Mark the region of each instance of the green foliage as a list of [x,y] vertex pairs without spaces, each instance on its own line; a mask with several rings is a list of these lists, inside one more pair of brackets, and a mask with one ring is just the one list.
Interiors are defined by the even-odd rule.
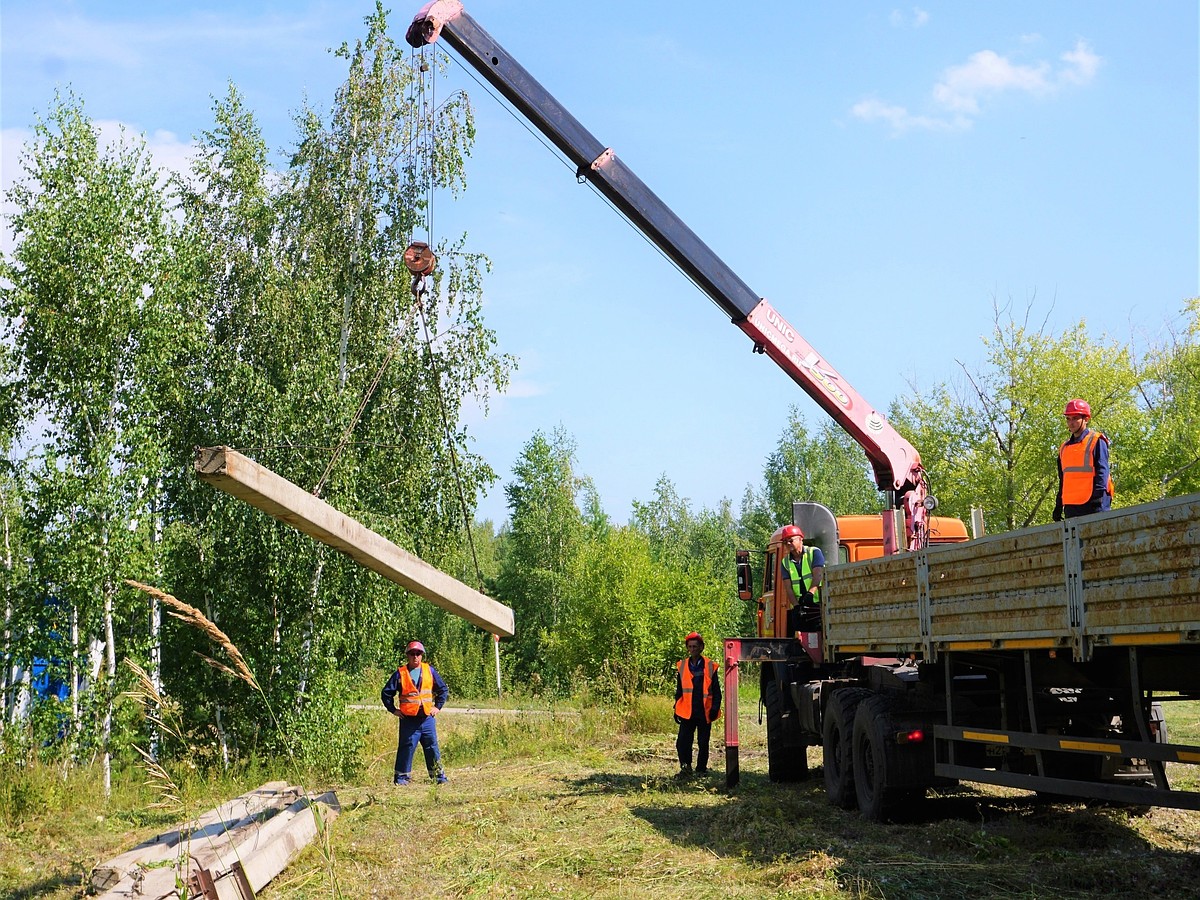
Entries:
[[[45,442],[23,469],[25,515],[32,522],[26,545],[32,563],[21,592],[26,621],[40,617],[50,596],[64,620],[42,635],[38,656],[74,659],[76,672],[83,672],[88,641],[99,638],[106,662],[95,685],[101,711],[85,730],[82,719],[69,722],[66,740],[80,753],[94,734],[105,754],[112,749],[116,642],[137,629],[140,606],[122,602],[117,586],[122,576],[143,576],[156,566],[153,534],[162,503],[163,421],[160,400],[175,391],[174,360],[191,356],[191,331],[177,314],[178,266],[173,249],[175,226],[143,141],[122,137],[113,147],[103,148],[79,100],[58,96],[48,118],[35,124],[33,141],[23,156],[24,178],[10,191],[17,248],[5,262],[0,304],[18,373],[14,403],[25,423],[39,414],[49,421]],[[125,642],[136,650],[138,638]]]
[[782,525],[792,522],[792,503],[798,501],[816,501],[826,506],[837,515],[877,512],[881,505],[878,490],[869,476],[869,468],[862,449],[844,432],[829,420],[823,420],[815,436],[811,436],[805,420],[797,407],[792,406],[776,446],[764,465],[762,486],[758,489],[748,488],[742,500],[740,530],[743,541],[756,548],[765,547],[772,533]]
[[[460,238],[438,247],[444,265],[421,306],[413,305],[402,256],[433,188],[460,189],[473,131],[470,107],[460,95],[431,113],[423,107],[420,83],[426,77],[388,35],[386,14],[377,6],[363,39],[336,50],[349,69],[328,117],[308,108],[296,117],[299,139],[282,181],[269,171],[258,125],[235,88],[215,109],[216,126],[203,136],[192,185],[185,191],[186,234],[206,301],[207,369],[197,375],[190,406],[179,409],[179,446],[223,444],[252,448],[258,461],[435,564],[459,553],[460,491],[469,499],[494,476],[485,462],[468,451],[468,434],[457,424],[465,398],[504,386],[511,361],[494,353],[495,335],[482,323],[480,291],[486,259],[466,251]],[[285,527],[203,486],[183,483],[176,493],[181,522],[169,535],[175,590],[200,606],[236,640],[257,672],[271,707],[306,714],[338,700],[336,673],[395,663],[398,649],[409,637],[442,637],[455,647],[468,630],[448,625],[426,604]],[[194,707],[197,722],[219,715],[244,753],[258,740],[259,700],[245,691],[214,695],[214,674],[186,661],[171,676],[174,689],[223,700]],[[337,770],[350,751],[331,741],[324,760],[301,753],[310,764]],[[167,638],[185,646],[192,636],[178,630]]]
[[338,673],[328,672],[318,681],[310,684],[311,691],[300,708],[281,715],[280,728],[301,771],[320,781],[348,781],[357,776],[362,764],[362,752],[367,730],[367,722],[347,709],[349,679]]
[[[129,139],[105,149],[75,98],[59,99],[26,155],[27,178],[11,194],[18,248],[4,263],[0,381],[15,388],[0,404],[0,444],[40,411],[51,418],[51,439],[18,473],[22,490],[3,494],[24,518],[20,548],[34,566],[6,565],[4,591],[15,625],[34,625],[48,594],[70,615],[52,629],[67,646],[47,646],[46,630],[21,632],[4,650],[21,659],[55,656],[83,663],[90,641],[98,635],[107,654],[99,689],[105,706],[120,688],[110,675],[120,654],[146,663],[157,634],[154,604],[118,586],[126,576],[167,586],[227,631],[261,679],[262,697],[209,668],[193,654],[204,639],[168,621],[162,633],[165,684],[184,704],[184,732],[220,743],[219,759],[254,752],[266,708],[328,711],[337,699],[337,672],[393,661],[400,637],[428,627],[461,655],[459,681],[482,686],[484,665],[459,648],[479,633],[428,618],[426,604],[190,477],[192,447],[220,444],[252,449],[256,459],[433,562],[456,557],[470,502],[495,473],[469,450],[469,436],[459,422],[464,402],[505,386],[511,366],[482,319],[482,277],[488,262],[459,239],[439,239],[440,270],[419,304],[412,303],[402,252],[422,222],[432,189],[461,190],[475,126],[464,94],[432,108],[425,104],[428,73],[388,36],[386,13],[377,5],[362,40],[336,50],[349,70],[328,117],[306,109],[297,118],[298,142],[286,173],[273,173],[256,119],[235,87],[214,108],[214,126],[200,137],[192,178],[169,182],[151,170],[143,142]],[[113,746],[108,715],[71,723],[72,747],[81,752],[91,734]],[[351,749],[326,740],[320,766],[337,769]]]
[[625,527],[612,527],[593,537],[580,549],[567,587],[562,628],[547,637],[546,652],[561,668],[574,671],[577,691],[586,683],[598,696],[623,700],[646,690],[666,690],[672,665],[683,655],[682,640],[689,631],[700,631],[713,643],[725,636],[741,633],[743,608],[733,596],[733,583],[729,575],[734,549],[734,523],[726,505],[718,511],[693,512],[688,501],[679,498],[673,485],[664,477],[658,481],[654,501],[634,504],[634,523]]
[[1191,298],[1185,305],[1186,321],[1181,332],[1173,335],[1166,346],[1153,349],[1148,355],[1142,392],[1149,421],[1142,454],[1141,479],[1145,500],[1158,496],[1175,496],[1200,491],[1200,445],[1196,425],[1200,418],[1200,298]]
[[448,767],[483,764],[495,759],[546,759],[573,753],[579,746],[597,742],[613,732],[614,711],[600,707],[588,707],[579,710],[568,709],[526,714],[481,716],[470,730],[439,728],[439,743]]
[[938,513],[968,519],[971,506],[982,506],[989,531],[1003,531],[1049,521],[1057,490],[1056,453],[1066,434],[1061,411],[1071,397],[1088,398],[1093,410],[1092,426],[1109,435],[1118,500],[1125,505],[1145,499],[1146,481],[1138,466],[1131,463],[1144,441],[1144,418],[1136,404],[1138,376],[1128,349],[1108,339],[1091,339],[1083,321],[1059,334],[1049,332],[1044,324],[1036,329],[1012,319],[1008,308],[996,308],[992,334],[984,340],[987,363],[979,371],[964,370],[964,382],[958,386],[938,385],[927,396],[913,395],[899,399],[893,406],[891,420],[920,451],[935,493],[941,503]]
[[513,608],[517,626],[512,655],[515,678],[526,681],[534,677],[550,691],[566,691],[569,671],[544,652],[546,643],[563,627],[564,607],[570,580],[585,535],[583,519],[576,501],[586,481],[575,474],[575,450],[573,441],[560,427],[548,439],[540,430],[528,441],[513,468],[515,480],[505,486],[510,518],[497,586],[498,597]]
[[627,703],[621,723],[621,731],[626,734],[635,735],[646,735],[673,734],[677,731],[674,719],[674,693],[664,691],[654,694],[637,694]]

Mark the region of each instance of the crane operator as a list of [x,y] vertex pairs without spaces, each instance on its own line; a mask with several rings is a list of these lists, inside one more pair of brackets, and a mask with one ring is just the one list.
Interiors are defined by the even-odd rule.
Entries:
[[786,525],[782,532],[783,544],[787,551],[781,558],[781,575],[791,588],[791,603],[787,618],[787,628],[789,635],[801,631],[819,631],[821,627],[820,591],[823,580],[825,560],[822,550],[817,547],[805,547],[803,531],[797,525]]

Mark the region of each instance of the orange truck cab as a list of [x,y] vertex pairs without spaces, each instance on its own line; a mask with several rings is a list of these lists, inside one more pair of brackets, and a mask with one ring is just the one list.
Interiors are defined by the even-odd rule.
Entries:
[[[837,517],[838,537],[838,564],[883,557],[883,538],[881,517],[877,515],[850,515]],[[929,522],[930,544],[964,542],[969,538],[964,522],[956,518],[932,516]]]
[[[834,517],[828,509],[816,503],[796,503],[793,519],[804,530],[806,546],[819,546],[824,554],[826,567],[882,557],[884,544],[882,515],[853,515]],[[738,551],[738,595],[745,600],[757,599],[756,632],[758,637],[791,637],[786,630],[787,614],[791,601],[786,583],[780,576],[781,556],[788,551],[782,541],[782,526],[771,537],[763,561],[761,591],[755,595],[748,551]],[[934,516],[930,518],[930,544],[963,542],[970,538],[963,521],[954,518]]]

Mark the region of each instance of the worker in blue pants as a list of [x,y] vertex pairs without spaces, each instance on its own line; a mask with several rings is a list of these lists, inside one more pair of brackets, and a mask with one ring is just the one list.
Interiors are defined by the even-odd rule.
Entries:
[[419,743],[422,747],[429,776],[441,785],[448,781],[441,761],[436,729],[436,716],[448,700],[449,690],[435,669],[423,660],[425,649],[422,643],[414,640],[406,647],[406,664],[397,669],[381,692],[381,699],[387,711],[399,718],[399,735],[394,767],[394,785],[406,785],[411,783],[413,757]]

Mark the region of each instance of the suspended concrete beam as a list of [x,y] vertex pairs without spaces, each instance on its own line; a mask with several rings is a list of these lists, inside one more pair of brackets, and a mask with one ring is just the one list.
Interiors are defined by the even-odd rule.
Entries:
[[512,609],[473,589],[411,554],[294,484],[228,447],[209,447],[196,449],[195,470],[199,478],[315,539],[344,553],[359,563],[417,595],[493,634],[511,637],[514,633],[514,618]]

